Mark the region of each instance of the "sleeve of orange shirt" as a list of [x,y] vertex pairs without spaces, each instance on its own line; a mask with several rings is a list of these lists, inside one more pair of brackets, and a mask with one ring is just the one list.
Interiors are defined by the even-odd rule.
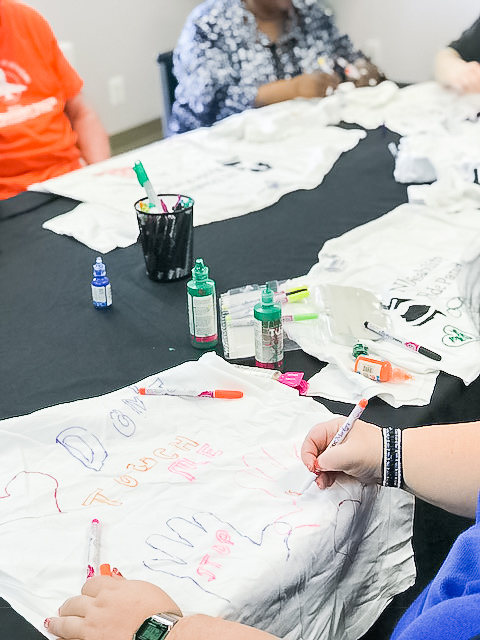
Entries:
[[66,58],[61,50],[50,26],[46,23],[47,28],[51,35],[49,44],[51,48],[53,61],[52,65],[65,91],[65,112],[77,137],[77,145],[85,162],[91,164],[109,158],[111,154],[108,136],[98,116],[92,107],[86,103],[81,93],[83,82],[79,75]]

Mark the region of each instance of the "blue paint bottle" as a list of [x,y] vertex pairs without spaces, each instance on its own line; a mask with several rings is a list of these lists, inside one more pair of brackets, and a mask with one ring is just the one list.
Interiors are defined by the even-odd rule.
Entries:
[[97,309],[103,309],[111,307],[112,303],[112,298],[111,285],[108,277],[106,274],[106,268],[101,257],[97,257],[94,265],[93,266],[93,278],[91,282],[91,288],[93,304]]

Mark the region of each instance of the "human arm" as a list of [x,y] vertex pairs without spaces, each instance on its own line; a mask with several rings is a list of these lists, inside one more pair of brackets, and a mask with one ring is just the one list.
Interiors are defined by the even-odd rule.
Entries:
[[192,13],[183,29],[173,55],[174,66],[173,71],[178,83],[175,92],[175,99],[172,109],[172,116],[169,126],[172,133],[180,133],[201,127],[210,126],[219,120],[252,107],[255,99],[257,88],[254,76],[241,77],[242,66],[238,61],[234,64],[232,59],[236,52],[232,52],[232,46],[243,52],[242,44],[237,43],[232,31],[234,25],[230,26],[229,37],[222,31],[223,21],[218,25],[215,21],[203,20],[201,25],[197,24],[205,5],[200,5]]
[[442,84],[449,86],[463,93],[473,93],[480,92],[480,64],[476,61],[466,62],[455,49],[449,47],[439,52],[435,59],[435,79]]
[[[99,576],[90,579],[84,584],[81,595],[69,599],[59,608],[59,617],[49,618],[48,631],[62,640],[113,640],[132,640],[133,635],[145,619],[156,613],[171,613],[182,616],[182,613],[177,604],[160,588],[146,581],[127,580],[122,577]],[[169,634],[169,640],[274,640],[274,636],[248,626],[205,615],[198,614],[181,618]]]
[[96,113],[85,101],[81,93],[67,100],[65,104],[65,112],[71,124],[72,128],[77,135],[77,144],[83,158],[88,165],[103,160],[108,159],[111,155],[110,150],[109,139],[99,118]]
[[[480,467],[478,460],[480,453],[480,422],[473,422],[402,429],[403,451],[403,476],[405,489],[419,498],[453,513],[467,517],[474,517],[478,493],[480,489]],[[345,418],[336,418],[313,427],[303,443],[301,457],[308,468],[313,472],[316,459],[319,471],[317,483],[320,488],[331,486],[339,472],[343,472],[365,483],[382,483],[382,455],[383,449],[381,428],[358,419],[344,441],[335,447],[326,448]]]
[[331,13],[322,8],[320,4],[314,3],[308,10],[309,24],[305,28],[307,41],[314,39],[309,44],[309,48],[317,50],[318,56],[322,59],[338,73],[341,80],[353,83],[356,87],[372,86],[381,82],[387,78],[374,63],[360,50],[356,48],[348,35],[341,32],[338,28]]
[[330,74],[318,71],[309,74],[305,73],[290,79],[285,79],[279,80],[259,86],[255,100],[255,106],[259,107],[292,99],[299,97],[306,98],[324,97],[334,91],[340,82],[338,75],[334,73]]
[[369,58],[361,57],[355,60],[352,65],[347,66],[345,71],[346,75],[346,80],[352,82],[357,87],[375,86],[386,79],[385,75],[381,72],[379,68],[368,59]]

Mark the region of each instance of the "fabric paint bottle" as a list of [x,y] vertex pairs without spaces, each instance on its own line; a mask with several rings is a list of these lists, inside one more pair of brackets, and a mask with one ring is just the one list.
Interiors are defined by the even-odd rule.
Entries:
[[261,302],[255,305],[254,310],[255,359],[255,365],[258,367],[272,369],[280,369],[283,365],[284,354],[283,351],[283,337],[282,314],[280,304],[274,303],[274,292],[267,287],[262,293]]
[[93,267],[93,278],[91,282],[91,289],[93,304],[97,309],[105,309],[111,307],[112,303],[112,297],[111,284],[107,275],[106,274],[106,268],[101,257],[97,257]]
[[379,382],[401,382],[413,378],[413,376],[399,368],[394,368],[389,361],[378,360],[361,355],[355,360],[354,371],[372,380]]
[[209,349],[215,347],[218,343],[217,316],[217,306],[215,282],[209,278],[209,271],[202,258],[197,258],[192,273],[192,278],[187,284],[187,292],[189,325],[191,344],[195,347],[201,349]]

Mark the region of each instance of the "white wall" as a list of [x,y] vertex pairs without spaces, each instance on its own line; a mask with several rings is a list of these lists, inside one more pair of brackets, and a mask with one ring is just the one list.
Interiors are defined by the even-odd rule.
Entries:
[[[110,135],[161,117],[162,109],[158,70],[156,60],[158,53],[174,47],[187,15],[201,0],[22,0],[43,14],[50,23],[59,41],[73,43],[74,64],[85,81],[84,95],[99,114]],[[369,53],[391,79],[400,82],[416,82],[432,78],[432,62],[436,51],[454,39],[478,17],[480,6],[472,0],[403,0],[329,0],[340,28],[350,34],[356,45]],[[109,81],[117,76],[122,76],[125,87],[125,101],[116,105],[111,104]]]
[[433,60],[436,52],[456,38],[480,16],[480,4],[473,0],[393,0],[330,0],[329,4],[335,13],[338,26],[350,35],[356,45],[373,58],[390,79],[399,82],[417,82],[431,80],[433,72]]
[[[85,82],[84,96],[97,111],[108,133],[113,134],[161,117],[162,107],[158,67],[156,60],[158,53],[174,48],[187,15],[201,0],[22,0],[27,4],[35,8],[48,20],[60,43],[65,41],[73,43],[73,64]],[[110,103],[109,80],[119,75],[123,77],[125,89],[125,101],[115,106]]]

